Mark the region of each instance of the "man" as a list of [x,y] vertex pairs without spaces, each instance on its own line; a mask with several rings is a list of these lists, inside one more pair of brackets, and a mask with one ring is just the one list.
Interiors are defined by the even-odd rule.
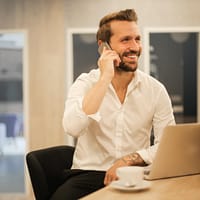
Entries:
[[[77,199],[106,185],[117,179],[116,170],[119,167],[131,165],[145,166],[152,163],[163,130],[167,125],[175,123],[171,103],[166,90],[163,85],[153,78],[138,69],[138,60],[142,50],[140,32],[137,23],[137,16],[134,10],[128,9],[105,16],[100,22],[97,37],[98,45],[101,46],[107,42],[107,47],[104,47],[98,62],[98,68],[91,71],[87,74],[80,75],[72,86],[70,90],[66,101],[63,119],[63,125],[66,132],[77,138],[76,150],[74,154],[72,170],[68,172],[66,181],[56,193],[53,199]],[[150,147],[150,138],[152,127],[154,132],[155,138],[154,145]]]

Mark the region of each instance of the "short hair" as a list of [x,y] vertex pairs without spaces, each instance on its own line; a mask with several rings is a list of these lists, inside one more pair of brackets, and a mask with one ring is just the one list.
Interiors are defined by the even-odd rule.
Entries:
[[122,11],[112,13],[105,16],[101,19],[99,24],[99,28],[97,32],[96,37],[97,41],[101,40],[105,42],[105,41],[108,42],[110,41],[110,37],[112,36],[112,31],[110,26],[110,22],[115,21],[133,21],[137,23],[138,19],[137,15],[134,9],[127,9],[125,10],[120,10]]

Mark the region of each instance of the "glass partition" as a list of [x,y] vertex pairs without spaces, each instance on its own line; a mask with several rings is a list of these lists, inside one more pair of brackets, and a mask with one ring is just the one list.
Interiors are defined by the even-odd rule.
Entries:
[[97,48],[98,50],[96,39],[96,29],[92,28],[87,28],[83,29],[69,29],[67,32],[67,53],[68,51],[67,58],[67,88],[69,88],[72,83],[81,73],[86,72],[87,72],[93,68],[96,68],[96,64],[98,57],[98,53]]
[[194,122],[198,122],[198,91],[197,84],[198,86],[199,60],[198,50],[199,48],[199,31],[196,29],[192,30],[182,29],[175,28],[177,29],[147,29],[145,33],[145,54],[146,58],[145,63],[146,71],[154,77],[162,82],[166,87],[169,93],[172,103],[176,120],[177,123]]
[[23,81],[24,47],[25,37],[24,33],[18,32],[7,32],[3,31],[5,32],[0,32],[0,193],[25,193],[24,164],[25,143],[24,130],[24,98]]

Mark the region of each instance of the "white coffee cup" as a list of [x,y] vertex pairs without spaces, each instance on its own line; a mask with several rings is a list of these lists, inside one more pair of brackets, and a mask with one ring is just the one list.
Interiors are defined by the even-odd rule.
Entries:
[[119,177],[120,184],[124,185],[122,186],[128,186],[126,187],[131,186],[140,185],[142,183],[144,176],[144,171],[143,167],[135,166],[127,166],[123,167],[117,168],[116,172],[118,179]]

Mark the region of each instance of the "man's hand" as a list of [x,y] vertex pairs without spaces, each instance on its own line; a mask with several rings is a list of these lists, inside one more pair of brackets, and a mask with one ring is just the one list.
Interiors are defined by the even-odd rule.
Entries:
[[121,159],[120,159],[116,161],[112,167],[108,169],[105,175],[104,182],[105,185],[107,185],[111,183],[113,181],[117,180],[118,178],[116,174],[116,169],[123,166],[128,166],[127,163],[126,163]]
[[123,157],[115,162],[112,167],[110,167],[107,171],[105,175],[104,182],[105,185],[107,185],[111,183],[113,181],[118,180],[118,178],[116,174],[116,169],[120,167],[127,166],[144,166],[146,165],[144,161],[138,153],[133,153]]
[[119,64],[121,61],[118,54],[114,51],[109,49],[106,49],[104,46],[103,51],[98,61],[98,65],[101,73],[101,77],[104,77],[104,79],[108,79],[111,82],[114,76],[114,64],[120,65]]

